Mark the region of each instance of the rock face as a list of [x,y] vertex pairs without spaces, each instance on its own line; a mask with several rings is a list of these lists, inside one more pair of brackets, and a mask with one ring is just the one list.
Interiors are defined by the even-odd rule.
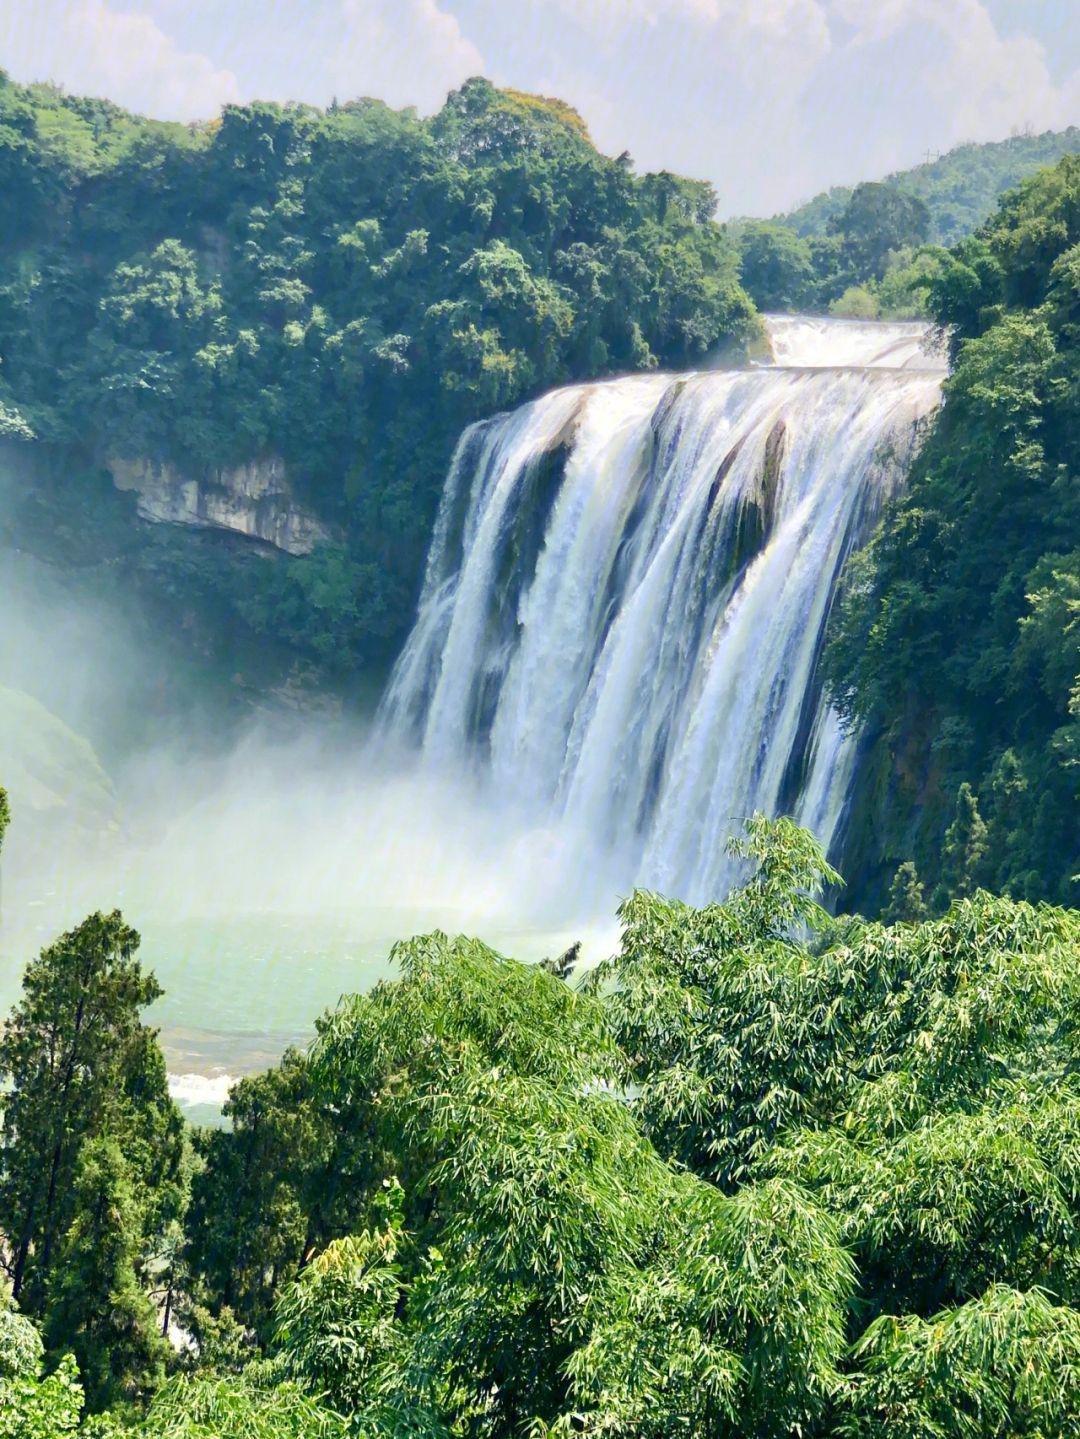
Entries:
[[192,478],[165,460],[111,458],[105,462],[118,489],[136,492],[139,515],[150,521],[221,529],[239,533],[295,555],[308,554],[319,545],[333,541],[333,531],[294,499],[282,459],[277,456],[211,472],[201,478]]

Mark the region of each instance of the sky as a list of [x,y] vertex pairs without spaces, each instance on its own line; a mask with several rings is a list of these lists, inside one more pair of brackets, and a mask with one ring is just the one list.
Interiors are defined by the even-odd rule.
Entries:
[[20,82],[47,78],[75,93],[97,94],[158,118],[189,120],[213,116],[224,103],[255,99],[298,100],[319,104],[371,95],[430,114],[469,75],[567,100],[582,113],[599,148],[614,155],[628,149],[640,169],[666,168],[713,182],[724,214],[769,214],[796,204],[829,185],[876,177],[961,143],[1080,123],[1080,0],[0,0],[0,66]]

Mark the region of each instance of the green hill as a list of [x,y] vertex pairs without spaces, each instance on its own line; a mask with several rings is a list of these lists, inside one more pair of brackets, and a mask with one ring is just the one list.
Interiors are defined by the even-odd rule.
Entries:
[[116,825],[116,802],[111,783],[89,742],[27,694],[0,685],[0,749],[4,757],[5,781],[17,815],[66,815],[69,821],[88,833],[97,834]]
[[[973,231],[988,218],[1001,195],[1040,168],[1057,162],[1063,155],[1080,150],[1080,128],[1072,126],[1062,131],[1047,131],[1037,135],[1016,135],[1002,141],[959,145],[932,161],[888,175],[884,182],[922,198],[930,212],[930,241],[949,246]],[[844,210],[854,187],[837,186],[821,193],[795,209],[775,218],[805,237],[826,235],[830,221]]]

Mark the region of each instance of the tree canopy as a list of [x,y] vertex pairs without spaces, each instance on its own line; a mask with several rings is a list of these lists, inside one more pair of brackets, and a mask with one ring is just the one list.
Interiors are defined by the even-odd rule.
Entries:
[[[55,558],[62,535],[66,562],[105,584],[120,567],[173,633],[181,606],[184,626],[226,666],[275,656],[340,684],[388,663],[406,630],[441,486],[453,447],[466,424],[560,383],[650,367],[693,365],[722,343],[744,344],[758,333],[754,309],[738,282],[738,254],[714,216],[713,190],[669,173],[637,176],[628,157],[602,156],[570,106],[469,80],[430,121],[367,99],[335,105],[228,105],[217,122],[189,127],[144,122],[109,105],[0,79],[0,167],[10,228],[0,231],[0,436],[37,438],[38,477],[13,518],[21,544]],[[227,467],[271,457],[281,460],[297,502],[314,510],[332,538],[312,557],[277,557],[175,531],[150,535],[134,521],[132,496],[114,494],[101,462],[117,458],[170,464],[179,476],[213,486]]]
[[856,318],[906,318],[936,314],[929,292],[946,260],[943,246],[955,246],[988,221],[1001,197],[1039,170],[1080,149],[1080,131],[1073,127],[1060,132],[1016,135],[1005,141],[963,145],[911,169],[891,174],[881,181],[834,187],[787,214],[765,221],[737,221],[732,229],[741,253],[741,279],[753,299],[761,308],[827,311]]
[[156,1324],[142,1285],[159,1236],[180,1211],[183,1195],[183,1123],[167,1092],[165,1068],[154,1031],[142,1024],[140,1011],[162,992],[136,959],[138,935],[115,913],[93,915],[41,953],[25,972],[22,994],[0,1037],[0,1081],[4,1088],[0,1157],[0,1230],[14,1298],[26,1314],[43,1319],[50,1349],[76,1352],[93,1402],[100,1404],[125,1392],[143,1393],[164,1358],[155,1348]]
[[[225,1127],[200,1134],[188,1206],[175,1206],[169,1174],[139,1170],[126,1130],[86,1132],[70,1184],[41,1326],[0,1304],[0,1433],[230,1439],[567,1436],[865,1439],[1052,1439],[1080,1423],[1080,1089],[1080,914],[974,891],[940,918],[888,925],[831,918],[819,900],[839,882],[814,839],[789,821],[755,817],[734,845],[746,877],[726,901],[699,909],[641,892],[621,907],[622,943],[612,960],[576,978],[505,958],[478,941],[434,932],[396,946],[392,979],[343,1000],[319,1021],[313,1045],[233,1089]],[[185,1235],[171,1300],[185,1342],[177,1353],[162,1344],[144,1214],[173,1206]],[[54,958],[33,970],[35,993],[66,992]],[[40,1273],[44,1234],[31,1242],[29,1271]],[[31,1119],[24,1085],[12,1095],[27,1130]],[[4,1224],[9,1269],[19,1260]]]
[[[1000,141],[961,144],[917,166],[890,174],[883,183],[923,201],[929,212],[929,240],[936,245],[952,246],[980,227],[992,214],[1001,196],[1039,170],[1080,149],[1080,128],[1070,127],[1060,131],[1015,135]],[[853,192],[851,187],[838,186],[822,193],[778,219],[804,237],[826,234],[833,219],[842,212]]]

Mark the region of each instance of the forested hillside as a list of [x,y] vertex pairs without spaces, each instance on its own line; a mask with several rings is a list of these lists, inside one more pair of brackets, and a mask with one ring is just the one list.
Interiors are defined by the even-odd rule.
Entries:
[[158,992],[120,915],[94,915],[34,960],[0,1043],[4,1112],[0,1159],[3,1258],[19,1307],[0,1294],[0,1436],[130,1439],[511,1439],[522,1434],[627,1439],[1059,1439],[1080,1425],[1079,1089],[1080,915],[977,894],[922,925],[831,924],[814,899],[834,876],[811,835],[757,816],[740,844],[750,875],[726,903],[697,910],[641,892],[624,903],[619,954],[583,983],[566,983],[559,964],[519,965],[476,941],[435,933],[397,946],[395,979],[343,1001],[320,1021],[314,1046],[232,1090],[229,1130],[186,1134],[164,1091],[162,1055],[140,1012]]
[[834,187],[791,212],[768,221],[742,220],[732,226],[742,256],[742,282],[763,309],[802,309],[867,318],[931,315],[930,286],[940,270],[940,248],[954,245],[987,221],[1001,196],[1042,167],[1080,149],[1080,130],[1073,127],[1060,132],[1016,136],[1001,142],[962,145],[923,165],[851,187]]
[[[268,104],[226,108],[219,122],[187,127],[142,121],[112,105],[0,80],[0,433],[6,439],[5,464],[32,475],[0,518],[8,539],[100,584],[133,584],[170,629],[236,669],[278,647],[282,671],[299,659],[335,682],[387,663],[408,622],[442,477],[464,425],[563,381],[659,365],[689,365],[722,342],[744,343],[757,332],[753,308],[738,284],[736,252],[714,220],[711,188],[667,174],[636,176],[628,158],[599,155],[578,116],[565,105],[468,82],[431,121],[367,100],[319,109]],[[256,484],[282,473],[317,545],[311,555],[286,556],[212,535],[136,524],[134,495],[116,493],[111,475],[164,475],[166,510],[192,481],[219,492],[230,467],[254,466]]]
[[779,221],[740,221],[731,228],[740,253],[740,279],[758,306],[765,310],[831,313],[862,319],[918,317],[926,313],[928,283],[937,272],[941,249],[927,244],[930,225],[929,209],[919,197],[884,182],[866,182],[856,187],[828,223],[826,233],[804,237]]
[[[857,887],[868,903],[884,900],[889,875],[905,860],[925,877],[934,903],[983,885],[1020,897],[1076,902],[1080,868],[1080,233],[1080,157],[1072,156],[1027,181],[1004,201],[988,224],[945,257],[928,293],[937,320],[951,328],[955,369],[904,496],[887,515],[874,544],[850,565],[828,659],[835,696],[851,722],[865,726],[870,748],[860,774],[860,801],[849,846]],[[925,896],[910,867],[900,875],[895,897],[900,912],[915,917]]]
[[[1014,135],[1003,141],[961,144],[922,164],[886,175],[884,183],[918,197],[926,204],[929,215],[928,236],[930,242],[950,247],[987,221],[1001,196],[1042,167],[1054,164],[1065,155],[1080,151],[1080,129],[1072,125],[1066,130]],[[805,237],[828,234],[829,222],[841,213],[853,194],[853,187],[835,186],[775,219]]]

